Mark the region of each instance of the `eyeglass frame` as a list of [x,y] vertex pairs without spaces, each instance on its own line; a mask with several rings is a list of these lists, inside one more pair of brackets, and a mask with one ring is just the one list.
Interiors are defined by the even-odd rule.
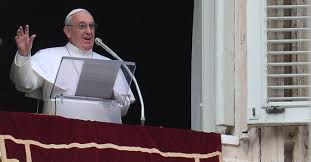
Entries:
[[95,31],[96,30],[98,25],[94,22],[88,24],[83,22],[81,22],[77,24],[67,24],[66,26],[72,27],[76,27],[80,30],[84,30],[83,31],[87,29],[88,26],[90,30],[94,30]]

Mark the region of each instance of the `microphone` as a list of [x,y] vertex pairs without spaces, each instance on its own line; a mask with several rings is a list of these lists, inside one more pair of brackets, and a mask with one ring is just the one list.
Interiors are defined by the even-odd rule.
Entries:
[[[122,64],[130,75],[133,80],[134,83],[138,94],[141,105],[141,124],[144,125],[145,123],[145,117],[144,108],[144,104],[140,89],[136,79],[134,75],[133,74],[125,64]],[[120,61],[124,62],[117,54],[106,45],[105,45],[101,39],[97,37],[96,39],[95,37],[95,41],[96,45],[97,45],[103,48],[110,54],[115,58]]]
[[108,46],[103,43],[101,39],[97,37],[96,39],[95,37],[95,41],[96,45],[101,46],[103,48],[110,54],[115,58],[119,60],[119,61],[123,61],[116,53],[111,50]]

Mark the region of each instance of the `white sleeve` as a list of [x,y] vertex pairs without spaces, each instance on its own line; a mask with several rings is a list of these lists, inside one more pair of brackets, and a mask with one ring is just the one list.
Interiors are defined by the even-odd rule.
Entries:
[[114,86],[114,94],[116,99],[120,102],[122,106],[121,107],[121,115],[124,116],[127,114],[129,108],[131,103],[135,102],[135,98],[127,81],[122,71],[120,70],[117,76],[115,85]]
[[31,64],[31,58],[30,54],[26,57],[22,56],[17,52],[15,56],[14,60],[11,67],[10,77],[13,82],[18,90],[25,92],[29,92],[38,88],[42,87],[44,82],[44,79],[37,74],[37,73],[33,71]]
[[116,80],[116,82],[113,89],[115,90],[113,91],[115,91],[121,95],[129,96],[130,102],[131,103],[135,102],[135,100],[136,100],[128,83],[127,82],[127,81],[122,71],[120,70],[118,73]]
[[130,106],[130,101],[129,97],[125,97],[123,103],[124,101],[124,103],[121,109],[121,116],[125,116],[127,113]]
[[129,108],[131,103],[130,104],[130,99],[128,95],[122,95],[114,91],[114,97],[118,102],[119,104],[117,105],[121,107],[121,115],[124,116],[127,114]]

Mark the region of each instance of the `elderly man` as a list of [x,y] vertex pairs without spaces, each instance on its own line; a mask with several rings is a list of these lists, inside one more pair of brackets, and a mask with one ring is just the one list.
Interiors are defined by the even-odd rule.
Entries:
[[[31,48],[36,35],[29,35],[29,27],[27,24],[24,29],[21,25],[15,35],[16,44],[18,49],[14,60],[12,64],[11,72],[10,76],[15,85],[18,90],[25,92],[27,96],[44,100],[43,113],[48,114],[55,114],[57,110],[56,110],[55,102],[50,99],[51,90],[53,89],[53,85],[61,60],[63,56],[108,60],[108,58],[100,55],[92,50],[94,43],[96,25],[92,15],[86,9],[74,9],[65,17],[65,25],[63,30],[68,40],[68,42],[65,46],[49,48],[38,51],[35,55],[31,56]],[[99,104],[90,104],[80,103],[80,105],[71,105],[65,108],[65,112],[63,112],[62,116],[73,118],[109,122],[121,123],[121,115],[125,115],[131,103],[135,101],[135,99],[131,91],[123,91],[127,85],[127,81],[119,77],[118,77],[115,85],[113,89],[118,99],[123,100],[121,105],[108,106],[104,104],[98,107]]]

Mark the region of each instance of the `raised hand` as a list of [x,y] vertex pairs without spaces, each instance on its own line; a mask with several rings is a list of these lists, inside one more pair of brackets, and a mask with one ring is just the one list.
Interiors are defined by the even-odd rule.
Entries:
[[29,54],[32,47],[33,40],[37,36],[34,34],[29,37],[29,25],[26,25],[24,30],[22,26],[21,25],[17,31],[15,38],[16,44],[18,49],[18,53],[23,56],[27,56]]

